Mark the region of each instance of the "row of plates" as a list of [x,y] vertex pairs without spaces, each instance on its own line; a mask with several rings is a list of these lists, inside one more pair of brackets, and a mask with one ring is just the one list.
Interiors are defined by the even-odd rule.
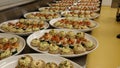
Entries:
[[[48,29],[46,30],[42,30],[35,32],[29,36],[28,36],[27,40],[26,40],[29,47],[36,51],[42,53],[49,54],[51,53],[45,52],[47,51],[42,51],[37,48],[32,46],[31,43],[32,40],[36,38],[38,38],[42,36],[47,32],[51,31],[53,29]],[[93,49],[89,51],[87,51],[83,53],[78,54],[66,55],[55,54],[50,54],[52,55],[54,55],[66,57],[75,57],[85,55],[95,50],[98,46],[98,42],[94,37],[90,35],[85,33],[85,38],[93,42],[96,47]],[[21,37],[16,35],[4,33],[0,33],[0,37],[4,37],[8,38],[13,37],[18,37],[20,40],[20,44],[19,42],[20,47],[18,53],[14,54],[15,55],[20,53],[24,48],[26,44],[25,40]],[[81,32],[76,30],[62,29],[54,29],[54,30],[60,32],[61,31],[70,32],[68,31],[73,31],[75,33]]]
[[[78,54],[66,55],[54,54],[50,54],[47,52],[38,50],[37,48],[32,46],[31,43],[32,40],[36,38],[38,38],[47,32],[51,31],[53,29],[51,29],[46,30],[42,30],[35,32],[29,36],[28,36],[27,40],[26,40],[29,47],[38,52],[43,53],[45,54],[27,54],[29,55],[36,59],[42,59],[48,62],[53,62],[60,63],[60,61],[64,60],[68,60],[64,58],[61,58],[63,57],[75,57],[82,56],[88,54],[93,51],[98,47],[98,42],[94,37],[90,35],[85,33],[85,38],[88,39],[93,42],[96,47],[93,49],[89,51],[83,52],[85,53]],[[11,56],[14,56],[12,57],[11,57],[4,59],[0,61],[0,67],[5,68],[9,68],[9,66],[13,66],[11,67],[14,68],[17,64],[18,59],[22,56],[25,56],[23,55],[17,55],[18,54],[24,50],[22,49],[24,49],[26,44],[25,40],[21,37],[16,35],[3,33],[0,33],[0,37],[7,37],[5,38],[15,37],[19,38],[20,42],[19,45],[20,49],[17,53]],[[76,30],[62,29],[54,29],[56,31],[66,31],[64,32],[73,31],[75,33],[81,32]],[[71,61],[69,62],[72,62],[75,68],[83,68],[81,66]],[[53,59],[55,60],[50,60]],[[16,54],[17,56],[15,56]],[[61,56],[63,56],[61,57],[60,56]]]
[[[77,11],[77,9],[76,10],[72,10],[72,8],[78,8],[78,12],[80,7],[82,8],[82,6],[78,7],[77,6],[72,6],[65,9],[65,11],[61,12],[61,11],[57,11],[61,13],[67,12],[66,11]],[[50,8],[57,8],[57,7],[41,7],[41,8],[38,8],[39,11],[42,11],[46,9],[50,9]],[[98,8],[92,12],[98,12],[100,10],[100,8]],[[90,8],[94,8],[94,7],[90,7]],[[59,8],[59,7],[58,7]],[[62,7],[61,8],[62,8]],[[64,8],[64,7],[63,7]],[[90,11],[90,10],[89,10]]]
[[[89,1],[91,0],[85,1],[83,2],[79,0],[80,1],[76,0],[78,1],[57,1],[54,3],[49,3],[47,4],[51,7],[66,7],[67,9],[65,10],[75,11],[71,9],[72,7],[79,8],[78,10],[81,10],[83,7],[85,8],[89,8],[89,10],[91,10],[95,12],[98,12],[100,9],[99,10],[100,2],[99,0],[97,1]],[[91,8],[96,8],[94,10]],[[81,9],[80,9],[80,8],[81,8]]]
[[[47,7],[43,7],[38,9],[42,12],[31,12],[24,14],[24,17],[29,19],[27,16],[31,14],[42,13],[47,14],[52,14],[52,13],[55,14],[55,13],[52,12],[50,13],[50,11],[46,12],[45,10],[45,12],[41,10],[43,10]],[[58,16],[57,18],[62,17],[72,17],[70,16],[65,16],[64,13],[68,13],[73,11],[63,11],[65,12],[61,12],[61,14],[56,13],[59,15]],[[95,19],[99,17],[99,14],[94,12],[95,15],[92,17],[93,16],[89,17],[82,17],[84,18],[93,19]],[[47,19],[45,20],[49,21],[49,19]],[[77,17],[79,18],[83,18],[81,17]],[[74,12],[79,12],[77,11],[76,11]],[[38,19],[36,18],[35,18],[33,19]],[[85,14],[83,15],[85,16]],[[98,8],[98,10],[99,10],[99,9]]]
[[[95,4],[94,7],[99,7],[100,5],[99,6],[100,1],[95,1],[97,2],[93,1],[89,2],[91,1],[83,1],[85,2],[79,1],[56,1],[56,3],[48,3],[49,6],[54,7],[52,6],[59,7],[65,7],[63,6],[67,7],[72,6],[76,6],[78,4],[89,4],[87,3]],[[89,6],[91,5],[87,5],[85,6]]]

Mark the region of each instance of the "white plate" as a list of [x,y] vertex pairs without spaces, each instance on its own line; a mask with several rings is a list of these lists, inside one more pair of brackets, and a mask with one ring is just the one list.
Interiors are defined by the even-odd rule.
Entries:
[[[85,3],[77,2],[79,3],[74,3],[74,5],[78,6],[82,6],[83,3],[84,4],[90,4],[90,3],[84,2]],[[99,7],[101,5],[98,3],[91,3],[92,5],[94,4],[94,6]],[[90,5],[85,5],[88,6]],[[80,3],[81,5],[79,5]]]
[[26,54],[22,55],[21,55],[10,57],[4,60],[0,61],[0,68],[15,68],[17,65],[19,57],[20,58],[25,55],[30,55],[32,57],[33,57],[34,60],[39,60],[40,59],[46,62],[46,63],[49,62],[54,62],[58,64],[62,61],[67,60],[71,62],[73,64],[74,68],[83,68],[83,67],[72,61],[64,58],[62,57],[55,56],[43,54]]
[[[92,20],[88,20],[93,24],[94,24],[94,27],[85,29],[75,29],[77,30],[85,32],[90,31],[96,28],[97,26],[98,28],[98,22]],[[64,18],[55,18],[57,19],[53,19],[49,22],[51,26],[55,27],[56,28],[60,28],[62,27],[57,27],[53,24],[62,19],[66,19]],[[77,18],[82,20],[84,18]]]
[[[46,51],[42,51],[38,50],[38,48],[37,47],[33,47],[31,44],[31,41],[36,38],[39,38],[44,35],[44,33],[48,32],[53,29],[47,29],[49,30],[44,30],[38,31],[30,35],[27,39],[27,43],[29,47],[38,52],[45,53],[46,54],[50,54]],[[76,57],[85,55],[95,50],[98,46],[98,42],[95,38],[88,34],[85,34],[85,38],[87,38],[87,39],[92,41],[94,44],[95,45],[97,46],[93,49],[94,50],[84,52],[84,53],[79,54],[67,55],[53,54],[50,55],[54,55],[66,57]],[[77,33],[81,31],[67,29],[55,29],[53,30],[60,31],[66,31],[64,32],[73,31],[75,33]]]
[[[12,56],[16,55],[23,51],[23,49],[24,49],[26,44],[25,40],[21,37],[13,34],[1,33],[0,32],[0,37],[4,37],[8,38],[15,37],[19,38],[20,41],[19,44],[18,52],[13,55]],[[5,59],[6,59],[6,58],[5,57]]]
[[[46,13],[45,8],[49,9],[50,8],[56,8],[54,7],[41,7],[37,9],[41,12],[44,12],[45,11]],[[56,11],[53,12],[60,13],[64,11],[65,10],[58,10]],[[46,12],[52,12],[54,11],[49,11],[49,10]],[[67,9],[66,7],[65,11],[69,10]],[[58,6],[58,8],[59,8],[59,7]]]
[[[69,11],[80,11],[81,10],[80,7],[83,7],[81,6],[76,6],[74,5],[69,7]],[[101,11],[100,10],[100,8],[98,6],[96,10],[89,10],[95,12]],[[79,8],[77,10],[71,10],[71,7]],[[83,9],[83,11],[84,11],[84,10]]]
[[[100,0],[97,1],[99,2],[92,2],[95,3],[100,3]],[[83,0],[79,0],[77,1],[78,3],[82,1]],[[89,1],[90,0],[88,0],[88,1]],[[86,0],[86,2],[87,2],[87,1]],[[84,3],[85,3],[85,2],[84,1]]]
[[[94,17],[90,17],[89,19],[95,19],[99,17],[99,14],[97,13],[96,12]],[[65,11],[60,14],[65,17],[67,17],[63,15],[65,14],[63,13],[68,13],[73,11]],[[74,17],[76,16],[66,16],[68,17]],[[78,12],[80,11],[75,11]],[[80,18],[79,16],[78,18]],[[84,18],[86,18],[85,16]]]
[[[40,13],[49,14],[56,14],[52,12],[30,12],[25,14],[24,13],[24,17],[28,19],[37,19],[35,18],[28,18],[27,15],[32,14]],[[55,13],[58,14],[58,18],[62,16],[59,15],[61,14]],[[49,21],[49,19],[45,19],[45,21]]]
[[[26,36],[32,33],[34,32],[32,32],[20,33],[9,32],[4,30],[0,28],[0,31],[2,32],[14,34],[22,36]],[[14,24],[20,20],[18,19],[14,19],[16,20],[11,20],[4,22],[0,24],[0,27],[4,24],[8,24],[10,22]],[[49,25],[46,21],[45,24],[44,29],[46,29],[50,26]],[[28,19],[31,20],[38,20],[36,19]]]

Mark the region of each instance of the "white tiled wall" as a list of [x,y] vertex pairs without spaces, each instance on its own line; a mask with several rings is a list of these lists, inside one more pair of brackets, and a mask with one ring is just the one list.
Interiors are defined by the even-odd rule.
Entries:
[[102,5],[105,6],[111,6],[112,0],[102,0]]

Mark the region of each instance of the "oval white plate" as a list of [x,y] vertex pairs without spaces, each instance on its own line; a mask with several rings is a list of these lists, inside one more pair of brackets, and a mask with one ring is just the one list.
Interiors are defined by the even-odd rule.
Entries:
[[[46,51],[41,51],[37,49],[39,48],[35,47],[34,47],[30,44],[33,39],[38,38],[39,38],[44,35],[44,33],[48,32],[53,29],[46,29],[48,30],[44,30],[38,31],[30,35],[27,39],[27,43],[29,47],[38,52],[45,53],[46,54],[50,54]],[[87,39],[92,41],[96,46],[93,50],[84,52],[84,53],[79,54],[67,55],[53,54],[50,55],[54,55],[66,57],[75,57],[85,55],[95,50],[98,46],[98,42],[95,38],[88,34],[85,34],[85,38],[87,38]],[[60,31],[66,31],[64,32],[72,31],[76,33],[81,31],[67,29],[55,29],[53,30]]]
[[[56,8],[54,7],[41,7],[37,9],[41,12],[44,12],[45,8]],[[59,11],[55,11],[55,13],[60,13],[64,11],[62,10],[57,10]],[[66,11],[68,11],[67,7],[65,10]],[[47,11],[50,12],[52,11]]]
[[[98,22],[92,20],[88,20],[95,25],[93,26],[95,27],[84,29],[75,29],[77,30],[85,32],[90,31],[96,28],[97,26],[98,28]],[[55,27],[56,28],[61,28],[61,27],[57,27],[53,24],[62,19],[66,19],[64,18],[55,18],[57,19],[53,19],[49,22],[51,26]],[[77,18],[82,20],[84,18]],[[62,28],[62,29],[63,29],[64,28]]]
[[[78,0],[77,2],[80,3],[81,2],[81,0]],[[98,0],[98,2],[95,2],[95,3],[100,3],[100,0]],[[84,3],[86,3],[85,1]],[[89,1],[89,0],[88,1]],[[94,2],[93,3],[94,3]]]
[[[42,13],[48,14],[52,14],[54,12],[30,12],[25,14],[24,13],[24,17],[28,19],[37,19],[35,18],[28,18],[27,15],[31,14]],[[59,13],[58,16],[59,14],[58,18],[61,17]],[[49,19],[44,20],[47,21],[49,21]],[[56,14],[57,14],[57,13],[56,12]]]
[[[81,6],[79,4],[88,4],[86,1],[85,3],[81,3],[82,2],[74,3],[74,5],[76,5],[77,6],[78,5],[78,6]],[[99,7],[100,5],[99,3],[91,3],[91,4],[94,4],[94,6]],[[89,5],[86,5],[86,6],[89,6]],[[89,3],[90,4],[90,3]]]
[[[98,13],[94,13],[97,15],[93,17],[88,18],[91,19],[95,19],[99,17],[99,14]],[[63,15],[65,14],[63,13],[68,13],[72,11],[65,11],[60,14],[65,17],[67,17]],[[72,16],[67,16],[69,17],[70,17]],[[78,18],[80,18],[79,16]],[[76,12],[77,12],[77,11],[76,10]],[[73,15],[73,17],[74,17],[74,16]],[[86,17],[85,16],[85,18],[86,18]]]
[[[20,36],[26,36],[34,32],[26,32],[26,33],[14,33],[14,32],[8,32],[8,31],[5,31],[3,29],[0,29],[1,32],[10,33],[12,34],[20,35]],[[19,19],[15,19],[15,20],[9,20],[9,21],[7,21],[0,24],[0,28],[3,24],[8,24],[10,22],[14,24],[19,21]],[[45,26],[44,26],[44,29],[47,29],[49,27],[49,24],[47,22],[45,22]],[[35,20],[35,19],[29,19],[29,20]],[[37,19],[36,19],[37,20]]]
[[[12,56],[16,55],[23,51],[23,49],[24,49],[26,44],[25,40],[21,37],[13,34],[1,33],[0,32],[0,37],[4,37],[8,38],[15,37],[19,38],[20,42],[19,45],[18,52],[13,55]],[[5,59],[6,59],[6,58],[5,57]]]
[[[91,10],[95,12],[97,12],[100,11],[100,8],[99,7],[96,10]],[[73,11],[73,10],[71,10],[71,7],[74,7],[74,6],[69,7],[69,11]],[[79,11],[80,10],[79,7],[77,5],[78,9],[77,10],[74,10],[74,11]],[[76,6],[75,7],[76,7]]]
[[17,65],[19,57],[20,58],[25,55],[31,55],[29,56],[33,57],[34,60],[39,60],[40,59],[46,62],[54,62],[58,64],[62,61],[67,60],[71,62],[73,64],[74,68],[83,68],[83,67],[72,61],[64,58],[62,57],[55,56],[43,54],[25,54],[21,55],[10,57],[1,61],[0,62],[0,68],[15,68]]

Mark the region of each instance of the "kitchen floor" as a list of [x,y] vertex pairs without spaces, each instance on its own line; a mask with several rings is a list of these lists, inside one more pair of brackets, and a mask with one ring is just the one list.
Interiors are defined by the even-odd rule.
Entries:
[[116,15],[117,9],[109,7],[102,7],[101,10],[100,16],[97,20],[96,18],[96,21],[99,22],[99,27],[95,29],[92,31],[92,35],[97,39],[99,43],[99,47],[94,51],[88,55],[87,60],[87,68],[120,68],[120,39],[116,38],[116,35],[119,34],[120,34],[120,22],[116,22]]

